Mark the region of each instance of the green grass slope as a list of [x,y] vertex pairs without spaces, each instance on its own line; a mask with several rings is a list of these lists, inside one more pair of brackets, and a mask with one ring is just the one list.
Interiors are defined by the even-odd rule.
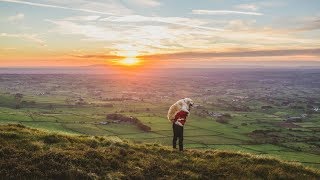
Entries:
[[59,134],[53,134],[19,125],[1,125],[0,130],[0,177],[6,179],[49,179],[142,179],[249,179],[320,179],[320,171],[311,169],[295,164],[289,164],[276,159],[259,157],[247,154],[235,153],[213,150],[208,151],[194,150],[188,150],[183,153],[171,150],[171,148],[155,144],[135,144],[114,138],[83,136],[74,136]]

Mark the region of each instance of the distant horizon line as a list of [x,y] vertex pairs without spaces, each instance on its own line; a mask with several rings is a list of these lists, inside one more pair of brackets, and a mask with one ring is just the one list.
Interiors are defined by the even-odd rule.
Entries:
[[[178,67],[175,65],[171,66],[153,67],[149,67],[146,69],[176,69],[180,68],[185,69],[196,69],[194,68],[200,69],[225,68],[223,67],[231,68],[229,67],[236,68],[255,68],[260,67],[264,68],[266,67],[271,68],[269,67],[276,68],[297,68],[301,67],[303,68],[305,67],[320,68],[320,61],[300,61],[296,62],[280,61],[243,61],[241,62],[224,62],[208,66],[208,64],[204,66],[198,65],[200,66],[186,66]],[[90,65],[80,65],[76,66],[72,65],[50,66],[1,66],[0,64],[0,69],[64,69],[68,68],[72,69],[81,68],[113,68],[118,66],[116,66],[105,64],[92,64]],[[230,64],[233,63],[235,64]]]
[[[314,64],[310,65],[306,65],[296,64],[297,65],[291,64],[292,65],[287,64],[283,64],[280,66],[274,66],[271,64],[263,64],[265,65],[259,64],[238,64],[234,65],[228,64],[221,64],[209,67],[208,66],[204,67],[198,66],[200,67],[174,67],[176,66],[168,67],[150,67],[146,69],[206,69],[227,68],[249,68],[247,69],[254,68],[258,68],[279,69],[286,68],[284,69],[291,68],[312,68],[316,69],[320,68],[320,63],[316,65]],[[109,65],[100,64],[92,64],[94,65],[80,66],[0,66],[0,70],[3,69],[84,69],[82,68],[87,69],[93,68],[91,69],[98,68],[109,68],[113,66],[107,66]]]

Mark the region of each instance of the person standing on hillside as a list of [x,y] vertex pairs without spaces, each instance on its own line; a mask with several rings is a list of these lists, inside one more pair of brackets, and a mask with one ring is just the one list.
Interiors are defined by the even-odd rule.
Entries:
[[173,133],[173,137],[172,144],[174,149],[176,149],[176,145],[178,138],[179,140],[179,151],[183,151],[183,133],[184,127],[186,120],[190,113],[190,110],[194,103],[193,102],[190,98],[186,98],[182,99],[173,104],[169,109],[168,114],[167,116],[168,120],[172,122]]

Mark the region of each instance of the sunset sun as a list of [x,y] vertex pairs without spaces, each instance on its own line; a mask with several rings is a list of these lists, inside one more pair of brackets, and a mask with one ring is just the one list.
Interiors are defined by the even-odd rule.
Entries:
[[120,62],[122,65],[131,66],[138,65],[140,61],[135,57],[126,57],[126,58],[120,61]]
[[119,61],[119,62],[121,65],[128,66],[135,66],[140,64],[140,59],[137,58],[139,54],[138,50],[135,46],[134,48],[132,45],[125,44],[127,45],[122,45],[118,47],[122,49],[116,54],[124,58]]

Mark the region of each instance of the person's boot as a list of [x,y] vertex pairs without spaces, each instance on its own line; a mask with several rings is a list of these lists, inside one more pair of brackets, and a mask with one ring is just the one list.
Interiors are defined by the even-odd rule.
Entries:
[[179,138],[179,151],[183,151],[183,137],[181,138]]
[[179,145],[179,151],[183,151],[183,145]]
[[177,149],[176,145],[176,141],[173,140],[173,149]]

